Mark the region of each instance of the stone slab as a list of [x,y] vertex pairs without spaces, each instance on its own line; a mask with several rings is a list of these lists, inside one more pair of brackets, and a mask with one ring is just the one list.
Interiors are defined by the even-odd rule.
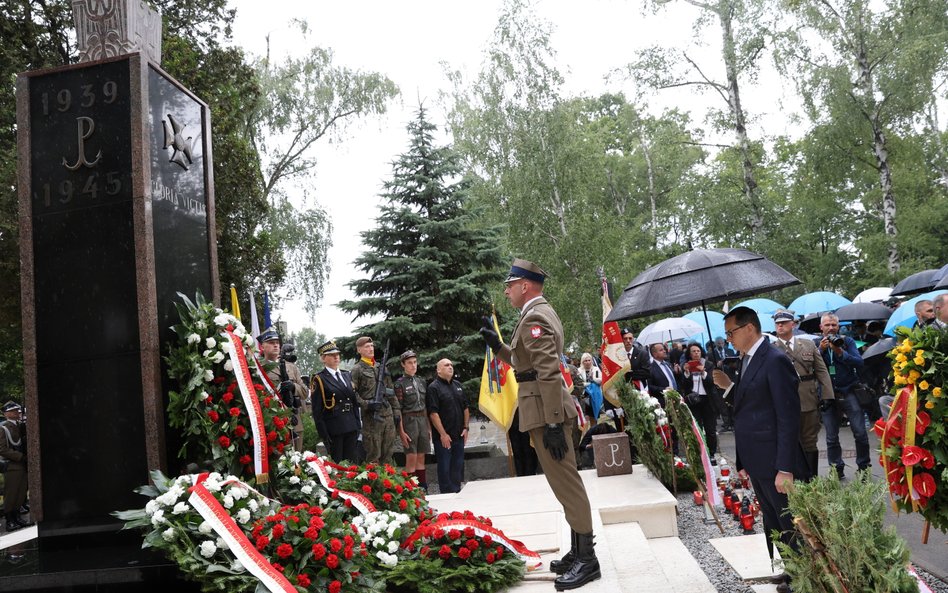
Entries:
[[0,549],[5,549],[36,538],[38,535],[38,530],[35,525],[30,527],[17,530],[18,531],[8,532],[0,535]]
[[668,582],[676,593],[717,593],[715,589],[698,563],[679,538],[675,537],[651,538],[648,542],[654,555]]
[[744,580],[762,579],[777,575],[783,572],[779,565],[779,553],[774,549],[776,571],[771,566],[771,561],[768,555],[764,534],[760,533],[752,535],[712,539],[708,541]]

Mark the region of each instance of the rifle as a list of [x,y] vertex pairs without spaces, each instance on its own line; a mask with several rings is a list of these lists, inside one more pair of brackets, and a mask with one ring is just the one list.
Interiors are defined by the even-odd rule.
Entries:
[[387,370],[387,364],[389,353],[390,339],[386,341],[385,349],[381,363],[380,370],[377,379],[376,389],[374,398],[370,404],[372,411],[372,419],[378,422],[378,412],[384,405],[384,398],[386,394],[386,390],[384,382]]

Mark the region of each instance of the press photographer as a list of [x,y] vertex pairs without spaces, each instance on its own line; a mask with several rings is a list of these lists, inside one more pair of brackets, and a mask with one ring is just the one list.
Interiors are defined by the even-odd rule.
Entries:
[[303,429],[302,416],[309,413],[308,403],[308,388],[301,378],[301,373],[295,363],[296,359],[295,349],[292,344],[283,344],[279,333],[271,327],[258,337],[262,353],[267,362],[277,364],[268,366],[267,374],[273,384],[277,386],[280,397],[286,407],[293,408],[293,414],[291,422],[294,433],[293,447],[298,451],[303,451]]

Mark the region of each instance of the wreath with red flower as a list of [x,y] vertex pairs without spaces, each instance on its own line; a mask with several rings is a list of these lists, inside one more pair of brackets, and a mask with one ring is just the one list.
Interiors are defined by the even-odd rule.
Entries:
[[942,530],[948,529],[948,419],[948,398],[944,394],[948,377],[948,333],[930,327],[911,330],[898,330],[902,342],[888,354],[892,361],[893,393],[895,397],[888,416],[877,421],[873,429],[880,438],[880,464],[885,468],[887,485],[894,507],[905,512],[920,512],[929,523]]

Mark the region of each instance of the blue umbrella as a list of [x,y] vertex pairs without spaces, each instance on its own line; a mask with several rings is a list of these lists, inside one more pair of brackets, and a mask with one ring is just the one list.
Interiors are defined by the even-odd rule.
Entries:
[[902,303],[890,317],[883,333],[891,336],[895,336],[895,328],[900,326],[902,327],[911,328],[916,320],[914,308],[916,303],[922,300],[931,300],[935,297],[948,291],[944,290],[937,290],[917,296]]
[[773,313],[778,309],[785,308],[781,304],[770,299],[762,298],[753,298],[736,305],[731,309],[741,306],[750,308],[757,312],[761,323],[761,330],[764,332],[771,332],[775,331],[775,325],[772,318]]
[[[704,349],[705,343],[718,337],[725,337],[724,318],[723,314],[715,311],[708,311],[707,315],[710,326],[711,336],[707,336],[707,331],[703,331],[689,337],[688,340],[698,342]],[[704,326],[704,314],[700,310],[684,315],[683,318],[697,322]]]
[[819,313],[833,311],[843,306],[851,304],[852,301],[842,296],[835,293],[824,291],[819,291],[802,295],[793,301],[788,308],[793,311],[798,315],[806,315],[812,313]]

